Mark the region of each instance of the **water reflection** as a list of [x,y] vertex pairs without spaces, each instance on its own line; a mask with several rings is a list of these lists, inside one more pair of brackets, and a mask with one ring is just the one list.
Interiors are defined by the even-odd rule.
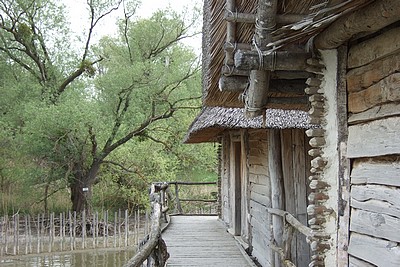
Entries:
[[106,267],[120,267],[130,259],[134,254],[133,250],[114,251],[106,250],[90,250],[92,251],[62,253],[31,256],[26,256],[4,259],[0,259],[0,266],[9,267],[73,267],[87,266]]

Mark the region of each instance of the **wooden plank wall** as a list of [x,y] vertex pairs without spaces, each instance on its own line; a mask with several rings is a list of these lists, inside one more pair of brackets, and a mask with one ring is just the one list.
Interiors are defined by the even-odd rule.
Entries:
[[271,207],[271,197],[270,182],[268,166],[268,132],[265,130],[254,130],[249,131],[248,140],[249,144],[248,159],[248,167],[250,199],[250,219],[252,242],[253,249],[252,254],[262,266],[270,266],[270,253],[267,252],[269,247],[270,230],[268,226],[267,209]]
[[351,184],[351,203],[349,258],[350,266],[400,266],[400,136],[400,45],[395,39],[400,35],[400,26],[387,30],[383,30],[380,34],[361,41],[349,47],[347,80],[349,121],[348,157],[352,159]]
[[222,158],[221,167],[221,206],[222,212],[221,217],[222,219],[228,227],[232,227],[231,222],[232,221],[231,214],[231,205],[229,196],[230,184],[230,138],[229,134],[225,134],[222,140],[222,151],[221,160]]
[[[285,194],[285,210],[289,212],[297,218],[303,225],[307,225],[307,207],[308,183],[307,178],[309,174],[310,167],[309,166],[311,160],[307,152],[309,149],[307,140],[303,129],[285,129],[281,131],[282,158]],[[297,232],[292,240],[291,255],[291,260],[299,267],[308,266],[310,262],[310,248],[306,240],[305,236]]]

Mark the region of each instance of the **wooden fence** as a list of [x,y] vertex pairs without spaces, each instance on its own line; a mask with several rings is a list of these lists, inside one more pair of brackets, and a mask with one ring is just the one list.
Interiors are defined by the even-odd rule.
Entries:
[[139,244],[144,236],[147,235],[149,228],[149,220],[146,212],[135,211],[132,215],[125,211],[112,212],[106,211],[102,213],[96,212],[88,216],[85,212],[78,214],[76,212],[41,214],[33,216],[16,214],[12,216],[3,216],[0,220],[0,258],[4,256],[46,253],[61,251],[68,251],[99,248],[111,248],[134,247]]
[[176,181],[174,182],[168,182],[170,187],[174,186],[174,189],[170,188],[167,192],[169,197],[170,205],[173,204],[172,213],[190,215],[218,215],[218,190],[216,182],[184,182]]

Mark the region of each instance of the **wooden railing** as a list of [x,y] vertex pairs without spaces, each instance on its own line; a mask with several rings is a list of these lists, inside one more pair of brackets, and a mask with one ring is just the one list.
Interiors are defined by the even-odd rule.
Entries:
[[[181,215],[216,215],[218,211],[217,204],[218,203],[217,194],[218,189],[216,187],[214,192],[208,192],[201,196],[194,197],[195,194],[191,194],[186,192],[186,195],[183,195],[182,188],[188,188],[193,186],[197,187],[206,186],[217,186],[217,182],[182,182],[177,181],[173,182],[169,182],[169,185],[174,185],[174,191],[169,194],[171,202],[174,206],[174,212]],[[214,197],[211,193],[215,193]],[[187,204],[184,207],[183,203]]]
[[152,183],[150,191],[150,200],[152,209],[151,226],[150,232],[146,238],[143,241],[139,250],[123,267],[137,267],[142,265],[147,260],[147,267],[163,267],[165,263],[169,256],[166,245],[164,241],[161,236],[161,223],[163,218],[166,218],[166,212],[168,211],[168,207],[166,204],[166,191],[168,187],[168,183]]
[[[186,191],[183,199],[181,196],[180,186],[188,187],[189,186],[198,186],[217,185],[217,182],[160,182],[158,183],[152,183],[150,191],[150,199],[152,211],[151,224],[150,232],[142,242],[137,253],[123,266],[126,267],[139,267],[146,262],[146,266],[150,267],[163,267],[169,256],[166,245],[161,235],[162,230],[161,226],[163,219],[166,223],[167,221],[169,206],[174,206],[174,213],[181,215],[205,215],[204,209],[199,211],[194,211],[194,208],[186,209],[182,208],[182,202],[193,203],[202,203],[211,204],[215,206],[218,201],[216,197],[211,196],[210,190],[206,190],[206,193],[202,196],[195,197]],[[175,188],[174,193],[172,193],[169,186],[174,184]],[[213,213],[210,207],[208,214],[207,215],[211,214],[216,214],[216,207]]]
[[305,236],[309,241],[314,237],[318,236],[318,233],[314,231],[310,228],[304,225],[299,221],[291,214],[289,212],[278,209],[268,208],[268,222],[271,227],[273,227],[272,220],[272,216],[278,216],[282,218],[284,223],[283,232],[284,230],[283,236],[286,237],[283,241],[281,247],[277,245],[274,238],[272,228],[270,232],[271,254],[271,260],[274,261],[274,252],[277,253],[282,264],[287,267],[297,267],[294,263],[290,261],[291,247],[291,243],[294,235],[293,230],[297,230],[297,231]]

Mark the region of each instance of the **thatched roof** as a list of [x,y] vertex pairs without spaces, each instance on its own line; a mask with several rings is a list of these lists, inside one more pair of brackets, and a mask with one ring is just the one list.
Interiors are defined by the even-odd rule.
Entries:
[[[277,15],[304,17],[300,21],[293,23],[281,21],[277,25],[276,30],[272,33],[273,39],[268,48],[272,51],[290,45],[300,45],[304,47],[308,40],[341,16],[358,8],[372,1],[370,0],[353,0],[349,1],[343,0],[278,0],[278,6]],[[226,43],[227,29],[227,23],[224,17],[226,12],[226,0],[204,0],[203,47],[203,102],[205,106],[244,107],[240,92],[220,92],[218,84],[221,74],[221,70],[225,64],[225,54],[224,47]],[[236,43],[229,45],[246,44],[251,45],[255,31],[255,23],[236,23],[235,37]],[[237,13],[256,14],[258,0],[250,0],[244,1],[235,0]],[[287,97],[288,95],[278,93],[270,97]],[[272,79],[279,75],[279,71],[272,73]],[[280,106],[268,106],[276,108]]]
[[289,128],[302,128],[306,129],[314,127],[313,125],[309,124],[309,114],[303,111],[291,110],[269,109],[266,110],[266,117],[265,126],[263,126],[263,117],[259,116],[255,118],[249,119],[244,117],[243,109],[238,108],[205,107],[190,126],[187,134],[184,140],[185,143],[190,143],[213,142],[217,141],[218,137],[224,130],[231,129],[251,129],[274,128],[282,129]]

